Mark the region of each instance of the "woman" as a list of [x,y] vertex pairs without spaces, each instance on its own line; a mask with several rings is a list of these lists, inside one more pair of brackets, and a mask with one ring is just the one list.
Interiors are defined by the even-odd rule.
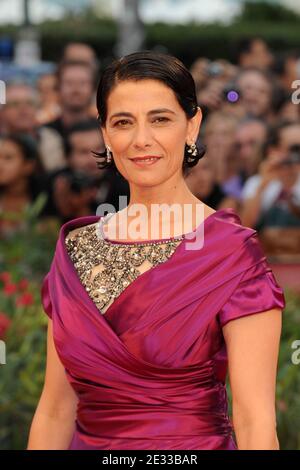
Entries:
[[[194,81],[184,65],[174,57],[145,51],[128,55],[112,63],[103,73],[98,89],[97,106],[107,152],[106,161],[98,164],[116,168],[130,184],[130,200],[127,207],[104,217],[90,216],[69,221],[62,227],[53,263],[43,285],[42,294],[44,308],[49,317],[47,366],[45,384],[31,427],[27,449],[278,449],[274,398],[276,367],[284,299],[282,290],[277,284],[262,252],[254,230],[241,226],[239,218],[232,209],[214,210],[203,204],[188,190],[183,176],[187,167],[195,165],[203,153],[195,145],[201,121],[201,111],[197,106]],[[165,218],[151,221],[154,204],[175,205],[181,209],[186,205],[190,210],[188,220],[191,231],[181,229],[182,211],[167,223]],[[233,400],[233,424],[237,442],[233,438],[233,429],[227,413],[226,378],[228,360]],[[136,227],[135,204],[142,208],[139,223],[143,230],[142,237]],[[135,161],[142,157],[154,158],[150,161]],[[159,228],[157,236],[151,236],[154,228]]]
[[7,134],[0,137],[0,237],[10,236],[14,231],[19,230],[24,222],[24,215],[29,206],[33,203],[40,193],[42,189],[42,182],[43,174],[36,143],[30,136],[23,134]]

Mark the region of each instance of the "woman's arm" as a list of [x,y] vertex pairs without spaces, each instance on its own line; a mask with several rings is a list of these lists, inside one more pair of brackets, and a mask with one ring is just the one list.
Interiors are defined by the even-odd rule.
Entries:
[[57,354],[53,339],[52,326],[52,322],[49,318],[48,326],[47,341],[47,359],[45,381],[42,393],[31,425],[27,450],[52,450],[56,449],[65,450],[69,447],[75,427],[76,412],[78,399],[67,379],[65,370]]
[[229,377],[232,394],[233,425],[239,450],[252,450],[256,449],[273,450],[279,450],[279,444],[276,431],[276,420],[275,399],[277,366],[282,320],[282,313],[280,309],[273,309],[268,311],[242,317],[229,322],[222,328],[227,347]]

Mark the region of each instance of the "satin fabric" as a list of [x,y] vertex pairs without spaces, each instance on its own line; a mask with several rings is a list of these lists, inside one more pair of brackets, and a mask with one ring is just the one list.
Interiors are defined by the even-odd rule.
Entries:
[[199,225],[194,233],[204,232],[204,244],[200,250],[186,250],[187,240],[183,240],[168,260],[143,273],[125,289],[103,315],[99,311],[83,287],[63,242],[69,230],[96,222],[100,218],[96,216],[84,217],[70,221],[62,226],[50,270],[43,281],[42,300],[45,311],[52,320],[54,342],[68,379],[79,399],[75,432],[69,449],[206,449],[233,450],[237,449],[228,412],[226,388],[227,361],[226,346],[221,328],[228,322],[242,316],[261,312],[276,307],[284,309],[285,303],[284,293],[277,283],[263,253],[255,230],[244,227],[234,209],[222,209],[212,214]]

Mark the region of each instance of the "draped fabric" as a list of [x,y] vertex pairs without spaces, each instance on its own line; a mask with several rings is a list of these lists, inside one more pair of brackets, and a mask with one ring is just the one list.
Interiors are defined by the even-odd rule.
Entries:
[[43,281],[42,300],[45,311],[53,322],[53,338],[58,355],[65,368],[67,378],[77,394],[79,401],[76,420],[76,429],[69,449],[237,449],[229,416],[225,383],[227,371],[227,353],[222,328],[228,322],[242,316],[261,312],[273,308],[285,308],[284,293],[277,283],[264,255],[255,230],[242,226],[239,218],[233,209],[220,209],[204,220],[194,232],[204,231],[204,243],[200,250],[186,250],[187,239],[182,241],[168,260],[143,273],[124,290],[103,315],[99,311],[83,287],[63,242],[69,230],[97,222],[98,216],[84,217],[70,221],[62,226],[50,270]]

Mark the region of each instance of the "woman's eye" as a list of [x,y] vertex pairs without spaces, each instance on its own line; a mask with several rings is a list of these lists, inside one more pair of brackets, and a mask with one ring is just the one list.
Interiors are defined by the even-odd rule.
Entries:
[[[114,128],[115,126],[119,127],[123,127],[131,123],[130,122],[130,121],[123,119],[121,120],[120,120],[115,123],[114,124]],[[159,118],[155,118],[153,122],[166,122],[170,120],[166,117],[157,117]]]
[[155,118],[154,121],[163,122],[169,121],[170,120],[166,117],[157,117],[159,118]]
[[123,126],[129,123],[129,121],[127,120],[121,120],[117,121],[114,125],[115,126],[119,126],[119,125]]

